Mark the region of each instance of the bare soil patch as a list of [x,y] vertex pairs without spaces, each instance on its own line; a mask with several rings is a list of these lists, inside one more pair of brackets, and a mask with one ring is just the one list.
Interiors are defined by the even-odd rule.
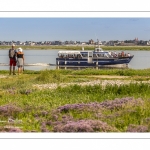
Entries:
[[6,75],[0,75],[0,78],[5,78],[9,76]]
[[114,78],[118,79],[129,78],[131,76],[124,76],[110,75],[92,75],[87,77],[91,77],[102,78],[107,78],[114,79]]

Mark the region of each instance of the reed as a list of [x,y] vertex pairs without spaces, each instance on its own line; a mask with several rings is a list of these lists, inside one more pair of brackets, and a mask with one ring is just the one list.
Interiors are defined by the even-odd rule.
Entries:
[[[29,46],[25,45],[27,46],[20,45],[22,46],[18,45],[20,46],[16,46],[16,48],[22,47],[22,49],[27,50],[47,50],[58,49],[73,50],[82,50],[82,47],[84,46],[85,51],[86,50],[93,50],[95,47],[95,45],[90,45],[82,46],[78,45],[79,46],[74,45],[70,46],[72,45],[66,46],[68,45],[47,45],[49,46],[44,45],[36,46],[37,45],[33,46]],[[129,50],[150,50],[150,46],[101,46],[102,49],[107,50],[122,50],[120,51]],[[0,45],[0,49],[5,49],[7,50],[11,48],[11,46],[4,46]]]

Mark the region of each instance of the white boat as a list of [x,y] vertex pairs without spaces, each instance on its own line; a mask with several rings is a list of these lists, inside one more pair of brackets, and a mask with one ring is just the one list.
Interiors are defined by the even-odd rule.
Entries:
[[114,52],[104,51],[102,48],[98,47],[93,51],[86,51],[82,49],[81,51],[75,51],[77,50],[71,51],[67,51],[69,50],[63,51],[59,51],[58,53],[58,57],[56,59],[56,65],[59,66],[94,66],[100,66],[98,67],[106,66],[123,65],[127,66],[134,56],[135,55],[130,55],[129,53],[119,52]]

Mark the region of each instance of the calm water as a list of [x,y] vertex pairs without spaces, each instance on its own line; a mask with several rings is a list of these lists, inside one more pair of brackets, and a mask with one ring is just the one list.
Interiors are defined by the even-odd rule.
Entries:
[[[54,69],[57,67],[48,65],[49,63],[51,64],[55,64],[56,62],[56,60],[57,54],[59,50],[24,50],[25,58],[25,69],[30,70],[39,70],[50,69]],[[134,57],[129,64],[129,68],[136,69],[145,69],[150,68],[150,51],[125,51],[126,53],[130,52],[129,53],[134,55]],[[9,62],[8,54],[8,50],[0,50],[0,70],[8,70],[9,68],[8,64]]]

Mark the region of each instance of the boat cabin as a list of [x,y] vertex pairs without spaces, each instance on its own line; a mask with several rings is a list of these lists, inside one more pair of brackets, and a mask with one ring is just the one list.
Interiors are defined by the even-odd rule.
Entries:
[[103,52],[103,49],[99,47],[97,49],[96,47],[94,51],[97,52]]
[[102,50],[98,49],[94,51],[59,51],[58,53],[58,57],[61,58],[86,58],[93,57],[91,58],[98,57],[96,58],[104,57],[108,58],[110,56],[109,53],[110,52],[105,52]]
[[59,51],[58,54],[58,58],[67,59],[90,59],[88,58],[92,59],[90,58],[96,59],[100,59],[104,58],[102,59],[111,58],[119,58],[128,57],[132,56],[128,53],[128,54],[123,53],[125,52],[117,53],[116,51],[112,52],[108,51],[103,51],[103,48],[102,50],[99,46],[99,48],[95,48],[95,50],[93,51]]

